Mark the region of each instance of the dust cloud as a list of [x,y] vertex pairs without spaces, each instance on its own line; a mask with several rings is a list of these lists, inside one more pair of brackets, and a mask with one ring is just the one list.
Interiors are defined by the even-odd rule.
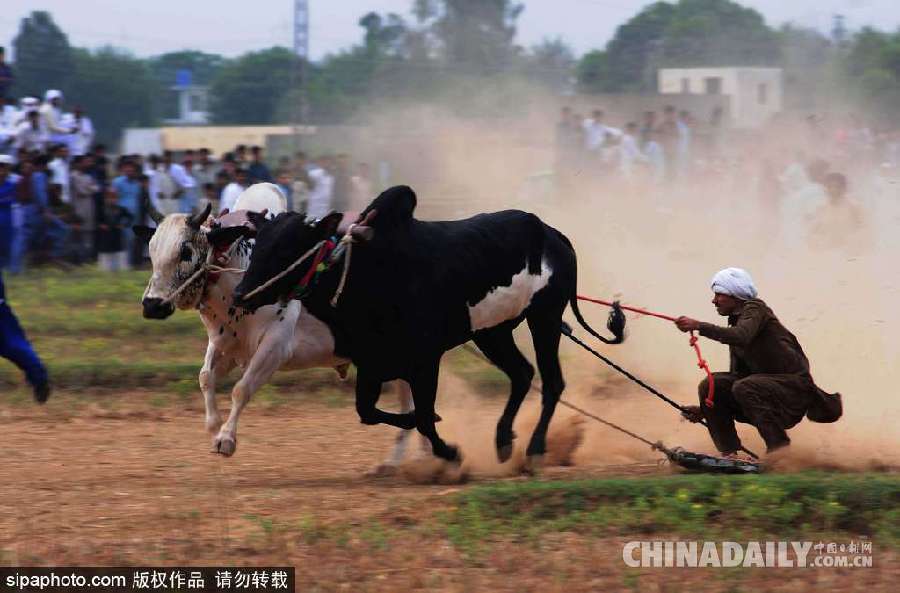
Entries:
[[[803,345],[819,387],[843,393],[844,417],[834,425],[803,421],[789,433],[793,441],[792,454],[780,467],[836,467],[854,469],[900,465],[900,424],[897,387],[900,382],[900,269],[897,264],[900,247],[900,184],[875,161],[863,164],[823,153],[832,170],[848,175],[850,196],[862,213],[859,221],[822,230],[813,224],[829,208],[819,187],[801,171],[817,155],[792,148],[803,144],[800,114],[787,114],[762,131],[742,133],[726,141],[716,168],[697,149],[692,172],[667,184],[618,180],[614,171],[598,174],[589,162],[569,163],[573,172],[567,184],[554,183],[554,128],[561,104],[573,105],[580,114],[595,106],[589,98],[563,99],[523,91],[521,101],[510,104],[510,113],[468,118],[447,107],[414,105],[373,107],[366,114],[367,133],[359,142],[389,156],[393,167],[392,182],[411,184],[419,195],[419,219],[453,219],[505,208],[531,210],[571,239],[579,257],[579,293],[722,324],[710,303],[709,278],[722,267],[739,266],[751,271],[762,297]],[[715,451],[703,427],[682,421],[678,413],[563,338],[562,356],[567,388],[562,397],[653,440],[711,453]],[[628,340],[620,346],[592,345],[680,403],[695,404],[701,374],[686,336],[665,320],[629,315]],[[492,436],[501,405],[486,406],[483,399],[449,375],[445,365],[437,407],[445,419],[438,429],[451,440],[462,443],[468,470],[494,474],[515,472],[537,413],[540,396],[532,392],[517,424],[517,458],[505,468],[496,464]],[[559,407],[553,429],[579,435],[580,447],[566,454],[579,466],[653,461],[660,458],[645,445],[591,421],[572,425],[572,411]],[[727,347],[701,338],[700,345],[713,370],[728,370]],[[580,307],[595,328],[604,328],[607,309],[585,302]],[[761,454],[765,448],[754,428],[738,424],[745,445]],[[607,124],[621,128],[627,121],[639,121],[639,112],[607,115]],[[529,331],[524,326],[516,332],[522,350],[533,360]],[[765,189],[764,165],[782,177],[778,185]],[[588,335],[573,323],[578,336]]]

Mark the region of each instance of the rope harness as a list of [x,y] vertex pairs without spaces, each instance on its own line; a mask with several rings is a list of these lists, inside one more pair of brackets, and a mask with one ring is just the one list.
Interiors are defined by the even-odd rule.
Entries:
[[246,270],[239,268],[229,268],[220,266],[219,263],[224,263],[230,260],[236,247],[240,242],[240,238],[231,244],[227,250],[219,255],[214,249],[210,249],[206,259],[192,275],[161,301],[164,304],[172,303],[179,295],[202,275],[210,273],[214,274],[229,273],[242,273]]
[[244,297],[245,301],[276,283],[311,257],[313,257],[313,263],[292,291],[291,298],[301,298],[307,295],[315,284],[322,273],[332,267],[335,263],[343,258],[344,263],[338,286],[330,302],[332,307],[336,307],[340,297],[344,289],[349,271],[354,241],[351,232],[355,225],[351,225],[339,242],[333,237],[319,241],[310,249],[299,257],[285,269],[248,293]]
[[[694,349],[698,360],[698,367],[704,371],[707,377],[708,388],[707,395],[704,403],[711,408],[714,406],[714,401],[715,389],[713,376],[707,362],[703,357],[698,344],[698,336],[695,335],[694,331],[690,331],[689,345]],[[655,317],[674,322],[678,319],[677,318],[667,315],[646,310],[641,308],[619,304],[620,308],[637,313],[642,315]],[[580,300],[613,307],[615,303],[579,295],[576,297]]]

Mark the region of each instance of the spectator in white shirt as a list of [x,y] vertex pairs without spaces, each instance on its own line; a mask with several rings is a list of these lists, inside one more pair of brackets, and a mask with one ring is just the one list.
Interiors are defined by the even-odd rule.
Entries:
[[0,154],[10,150],[15,139],[16,122],[19,116],[18,110],[15,106],[15,100],[10,98],[4,100],[0,97]]
[[42,124],[39,112],[35,109],[31,109],[26,113],[25,120],[18,124],[16,131],[16,138],[14,143],[16,150],[24,149],[30,152],[38,151],[43,152],[47,143],[48,139],[47,133]]
[[[174,197],[179,199],[178,207],[179,211],[184,212],[182,199],[189,190],[192,191],[196,188],[196,181],[181,164],[174,162],[172,151],[166,150],[163,156],[163,166],[175,185]],[[189,207],[187,211],[191,211]]]
[[70,187],[70,170],[68,158],[69,154],[68,146],[64,144],[59,144],[52,147],[53,160],[49,161],[48,168],[52,174],[52,179],[50,183],[61,186],[60,197],[61,201],[67,204],[71,202]]
[[210,150],[207,148],[200,148],[197,153],[199,159],[195,161],[192,173],[199,187],[204,187],[208,184],[214,184],[216,175],[218,168],[210,157]]
[[88,153],[93,143],[95,132],[91,119],[84,114],[83,110],[80,106],[76,105],[71,114],[67,114],[63,117],[66,126],[74,130],[69,141],[70,154],[73,156],[80,156]]
[[637,124],[633,122],[629,122],[626,126],[619,145],[620,165],[620,172],[625,179],[633,179],[634,173],[635,163],[643,163],[647,161],[647,157],[644,155],[639,146],[637,137],[638,129]]
[[602,110],[597,109],[592,112],[592,117],[584,120],[583,124],[585,149],[591,152],[598,152],[607,144],[609,136],[618,137],[622,134],[620,130],[606,126],[603,122],[604,114]]
[[20,99],[20,107],[18,111],[18,117],[14,121],[14,126],[17,126],[25,120],[29,111],[32,110],[38,111],[40,107],[40,101],[34,97],[24,97]]
[[308,194],[307,207],[307,217],[311,219],[321,219],[330,212],[333,195],[334,178],[329,171],[331,164],[330,157],[320,157],[309,171],[308,174],[312,186]]
[[63,95],[59,90],[51,89],[46,92],[45,97],[45,103],[41,106],[40,111],[44,126],[48,133],[50,142],[55,143],[63,143],[68,144],[73,131],[72,127],[64,125],[62,109]]
[[248,174],[245,168],[240,168],[235,171],[235,179],[224,188],[220,200],[219,208],[220,214],[226,210],[232,211],[238,198],[246,188],[248,183]]
[[661,184],[665,180],[666,172],[666,159],[664,149],[660,139],[661,133],[655,129],[651,131],[645,131],[645,135],[647,139],[643,151],[649,164],[650,164],[653,180],[657,183]]
[[182,186],[183,190],[180,207],[181,212],[186,213],[192,212],[197,208],[201,197],[200,195],[201,187],[194,173],[193,151],[188,151],[180,167],[183,173],[172,173],[181,177],[178,183]]

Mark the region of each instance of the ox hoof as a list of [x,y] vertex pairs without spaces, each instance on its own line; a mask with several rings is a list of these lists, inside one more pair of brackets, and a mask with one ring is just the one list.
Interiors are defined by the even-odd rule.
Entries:
[[436,455],[444,460],[450,464],[462,465],[463,457],[460,450],[458,446],[452,445],[447,445],[442,455]]
[[398,473],[398,469],[396,465],[385,463],[381,463],[364,474],[368,477],[388,477],[396,475]]
[[505,431],[498,429],[496,437],[495,444],[498,459],[500,463],[504,463],[511,458],[513,450],[513,441],[516,437],[515,433],[511,430]]
[[232,439],[228,437],[217,437],[214,441],[212,451],[214,453],[229,457],[233,455],[236,449],[236,439]]
[[524,465],[521,470],[522,474],[530,476],[538,476],[542,470],[544,465],[544,455],[533,455],[527,457]]
[[497,454],[498,461],[501,463],[505,463],[511,458],[513,450],[513,444],[509,442],[509,444],[501,446],[496,450]]

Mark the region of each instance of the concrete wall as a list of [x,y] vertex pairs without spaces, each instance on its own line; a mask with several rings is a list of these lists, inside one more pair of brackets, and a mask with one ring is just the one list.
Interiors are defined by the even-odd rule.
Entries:
[[661,96],[677,95],[718,96],[710,95],[709,81],[719,80],[719,95],[727,97],[730,103],[730,122],[734,127],[748,129],[759,127],[775,114],[781,112],[783,100],[782,70],[778,68],[670,68],[658,70],[658,86]]
[[588,116],[594,108],[604,109],[607,124],[616,127],[622,126],[626,123],[632,121],[639,124],[644,111],[656,111],[660,119],[665,106],[672,105],[679,110],[687,110],[700,123],[708,122],[715,108],[720,106],[727,115],[731,110],[730,97],[698,94],[654,95],[624,94],[598,94],[594,95],[578,95],[561,99],[560,105],[567,105],[580,115]]
[[[299,126],[295,128],[287,125],[275,125],[273,126],[171,126],[156,128],[129,128],[124,131],[120,152],[127,154],[132,153],[146,154],[152,152],[159,153],[162,149],[177,151],[205,147],[211,149],[215,155],[220,155],[231,150],[238,144],[265,146],[268,137],[275,135],[288,135],[297,132],[301,137],[316,134],[315,126]],[[153,142],[148,141],[152,136]]]

